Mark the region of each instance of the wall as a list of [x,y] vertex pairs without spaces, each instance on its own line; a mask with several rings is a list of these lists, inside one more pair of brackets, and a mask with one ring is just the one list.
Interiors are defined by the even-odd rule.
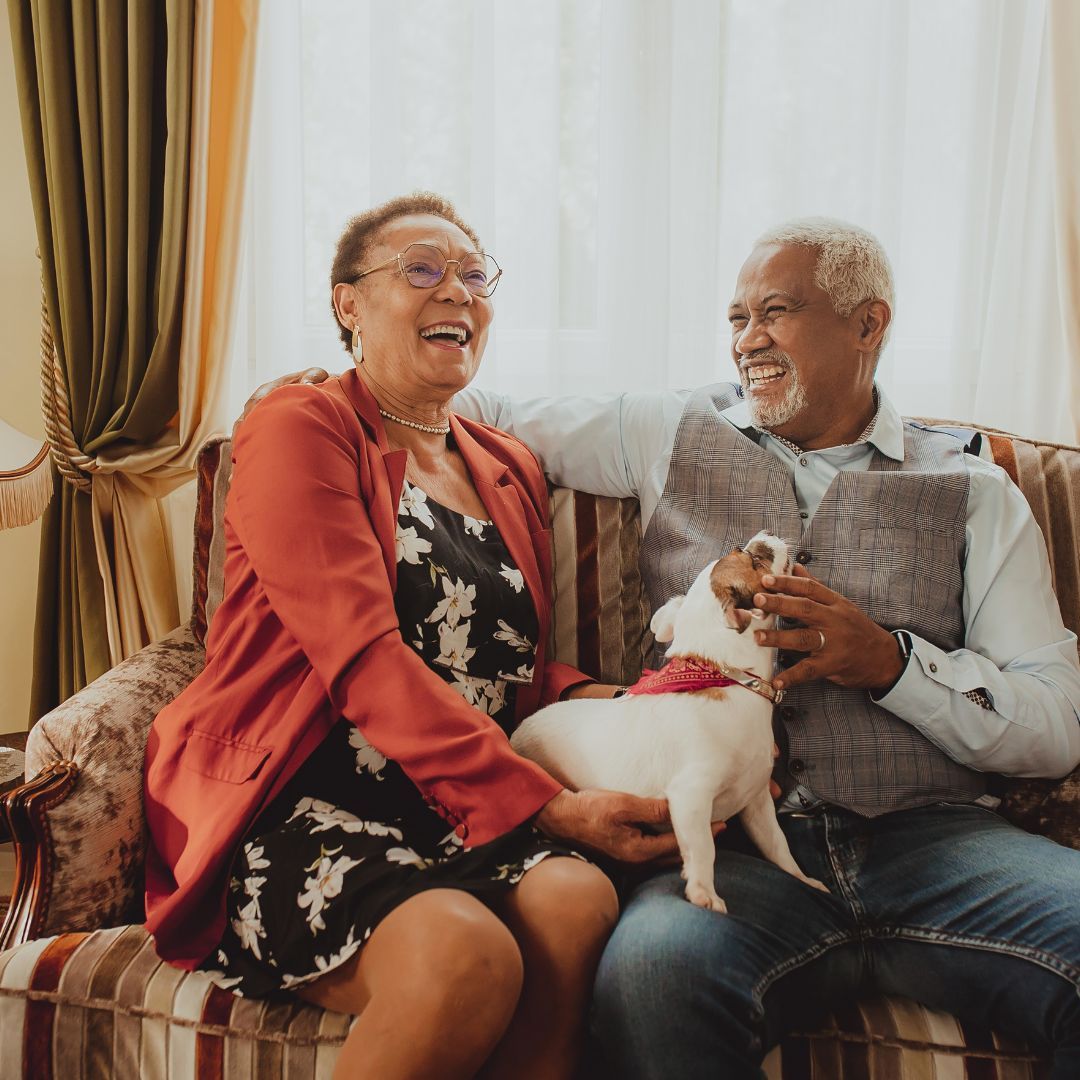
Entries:
[[[9,21],[5,11],[0,17],[0,215],[0,350],[0,417],[27,434],[43,438],[38,389],[40,287],[34,222],[25,162],[11,48]],[[28,526],[0,532],[0,732],[28,727],[40,523]]]

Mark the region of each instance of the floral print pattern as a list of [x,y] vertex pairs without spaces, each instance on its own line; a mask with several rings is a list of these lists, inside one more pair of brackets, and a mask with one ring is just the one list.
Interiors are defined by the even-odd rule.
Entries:
[[[203,968],[219,986],[247,996],[275,996],[309,982],[351,960],[384,916],[409,897],[428,888],[453,887],[480,894],[513,886],[533,866],[552,853],[575,854],[525,825],[480,848],[472,849],[423,798],[398,764],[370,743],[354,725],[342,719],[257,820],[240,850],[229,885],[226,926],[219,951]],[[429,499],[422,490],[405,482],[400,500],[396,544],[398,575],[395,603],[404,638],[434,672],[467,702],[511,731],[515,686],[534,679],[537,620],[524,580],[493,524],[450,511]]]

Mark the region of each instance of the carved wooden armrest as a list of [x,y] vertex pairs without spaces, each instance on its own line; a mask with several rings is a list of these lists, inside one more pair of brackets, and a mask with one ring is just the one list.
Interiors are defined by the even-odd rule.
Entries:
[[56,762],[30,781],[5,793],[0,800],[0,811],[13,841],[16,853],[16,865],[10,905],[0,933],[0,951],[38,936],[48,903],[53,878],[54,852],[46,813],[66,798],[76,785],[79,768],[72,762]]

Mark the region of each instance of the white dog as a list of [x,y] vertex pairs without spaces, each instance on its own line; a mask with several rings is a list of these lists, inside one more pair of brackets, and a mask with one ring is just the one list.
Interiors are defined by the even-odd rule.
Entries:
[[770,685],[776,651],[756,644],[751,627],[769,629],[775,620],[752,606],[764,574],[784,574],[791,568],[785,542],[763,531],[746,546],[704,567],[685,597],[674,597],[656,612],[650,624],[658,642],[670,641],[665,668],[618,699],[578,699],[550,705],[522,723],[510,741],[516,752],[535,761],[570,789],[612,789],[646,797],[666,797],[682,859],[687,899],[699,906],[725,913],[727,907],[714,889],[714,846],[710,822],[739,814],[744,828],[766,858],[809,885],[827,892],[824,885],[803,875],[778,824],[769,785],[773,762],[772,710],[776,696]]

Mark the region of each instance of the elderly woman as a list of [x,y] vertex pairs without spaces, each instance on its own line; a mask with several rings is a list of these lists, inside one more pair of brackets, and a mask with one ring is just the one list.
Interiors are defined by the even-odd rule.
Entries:
[[665,820],[664,804],[605,792],[572,793],[509,749],[507,734],[522,717],[560,696],[612,694],[543,654],[549,623],[550,561],[545,482],[532,453],[506,433],[453,416],[448,403],[473,378],[484,351],[500,269],[450,205],[434,195],[396,199],[351,220],[339,242],[332,274],[332,304],[356,368],[318,386],[285,386],[266,397],[238,429],[226,516],[225,594],[208,637],[206,669],[156,720],[147,752],[147,922],[162,957],[184,968],[205,968],[222,985],[255,997],[291,991],[310,1002],[359,1015],[338,1061],[340,1077],[469,1076],[567,1076],[574,1068],[595,964],[618,914],[613,886],[575,847],[638,862],[671,852],[674,841],[640,829]]

